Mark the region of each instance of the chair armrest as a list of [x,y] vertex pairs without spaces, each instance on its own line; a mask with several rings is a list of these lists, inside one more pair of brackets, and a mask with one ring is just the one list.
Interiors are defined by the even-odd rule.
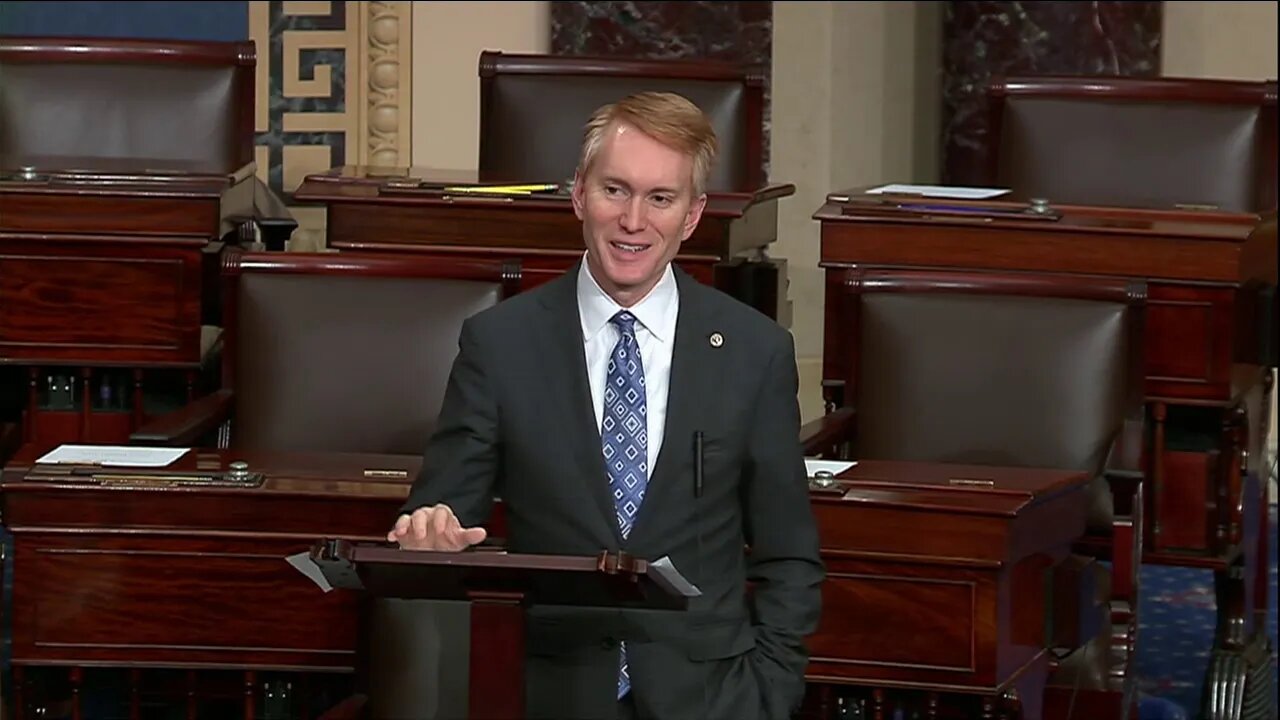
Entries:
[[234,393],[229,390],[220,390],[212,394],[200,398],[177,410],[155,418],[132,433],[129,438],[130,444],[157,446],[191,446],[229,419],[234,402]]
[[1115,514],[1120,515],[1131,515],[1136,511],[1132,506],[1135,493],[1144,480],[1143,454],[1146,432],[1145,422],[1140,419],[1127,419],[1111,445],[1104,464],[1103,473],[1111,488],[1115,503]]
[[1139,600],[1139,574],[1143,552],[1144,522],[1145,470],[1143,466],[1143,451],[1146,435],[1146,425],[1142,419],[1126,419],[1109,450],[1102,473],[1109,486],[1113,502],[1113,518],[1109,552],[1112,562],[1111,590],[1113,619],[1120,625],[1131,626],[1130,634],[1136,629],[1136,616]]
[[804,454],[808,456],[821,455],[838,455],[840,446],[852,439],[856,410],[852,407],[844,407],[801,426],[800,439]]
[[279,196],[267,185],[255,176],[254,181],[254,221],[260,229],[262,242],[268,251],[283,251],[288,240],[299,225],[289,208]]

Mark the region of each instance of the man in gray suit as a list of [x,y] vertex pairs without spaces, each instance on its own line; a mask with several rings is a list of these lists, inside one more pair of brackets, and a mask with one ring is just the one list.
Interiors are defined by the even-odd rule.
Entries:
[[586,245],[585,259],[566,275],[478,314],[464,325],[437,429],[425,452],[424,468],[387,539],[410,549],[457,551],[482,541],[495,494],[504,500],[512,552],[583,555],[620,550],[651,560],[666,556],[703,592],[684,613],[536,607],[529,610],[526,666],[529,718],[752,718],[784,720],[802,700],[808,654],[803,640],[817,625],[823,572],[801,450],[794,345],[789,333],[756,310],[696,281],[670,263],[695,229],[706,203],[705,185],[716,150],[716,136],[705,114],[684,98],[670,93],[642,93],[601,108],[589,119],[572,195]]

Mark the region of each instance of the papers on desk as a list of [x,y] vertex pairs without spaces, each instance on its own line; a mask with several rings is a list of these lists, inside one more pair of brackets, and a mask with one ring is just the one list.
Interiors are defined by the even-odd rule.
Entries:
[[1010,193],[1009,189],[956,186],[919,185],[905,184],[890,184],[866,190],[866,194],[876,195],[883,194],[897,194],[916,195],[933,198],[961,199],[976,200],[993,198]]
[[305,551],[286,557],[287,562],[318,586],[325,593],[330,592],[333,588],[318,566],[312,559],[309,551]]
[[825,471],[830,472],[833,477],[838,475],[842,472],[856,465],[857,461],[836,461],[805,458],[806,475],[811,478],[816,477],[816,473],[820,471]]
[[37,460],[37,464],[73,464],[107,466],[146,467],[165,467],[183,456],[191,448],[160,448],[125,446],[87,445],[62,445]]

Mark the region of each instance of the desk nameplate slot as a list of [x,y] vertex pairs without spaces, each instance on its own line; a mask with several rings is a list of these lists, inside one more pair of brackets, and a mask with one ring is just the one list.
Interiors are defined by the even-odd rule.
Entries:
[[265,478],[262,473],[250,473],[243,475],[231,473],[166,473],[89,471],[91,472],[34,472],[24,477],[25,481],[141,490],[164,489],[183,487],[231,487],[252,488],[261,487]]

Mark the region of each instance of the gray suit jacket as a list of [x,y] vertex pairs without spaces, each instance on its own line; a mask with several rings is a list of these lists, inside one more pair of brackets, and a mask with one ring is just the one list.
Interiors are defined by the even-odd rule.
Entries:
[[[528,612],[527,665],[529,718],[602,718],[614,714],[619,641],[626,641],[635,702],[641,718],[788,718],[803,696],[807,652],[802,639],[817,628],[823,572],[800,446],[794,345],[788,332],[754,309],[676,270],[680,299],[664,440],[633,530],[624,542],[618,530],[591,401],[577,306],[576,267],[562,277],[474,316],[464,326],[439,420],[405,510],[442,502],[451,506],[465,527],[487,522],[495,495],[503,498],[512,552],[587,555],[620,550],[651,560],[666,556],[703,592],[684,613],[536,607]],[[703,432],[704,480],[700,495],[694,492],[694,431]],[[724,342],[716,348],[708,338],[718,331]]]

